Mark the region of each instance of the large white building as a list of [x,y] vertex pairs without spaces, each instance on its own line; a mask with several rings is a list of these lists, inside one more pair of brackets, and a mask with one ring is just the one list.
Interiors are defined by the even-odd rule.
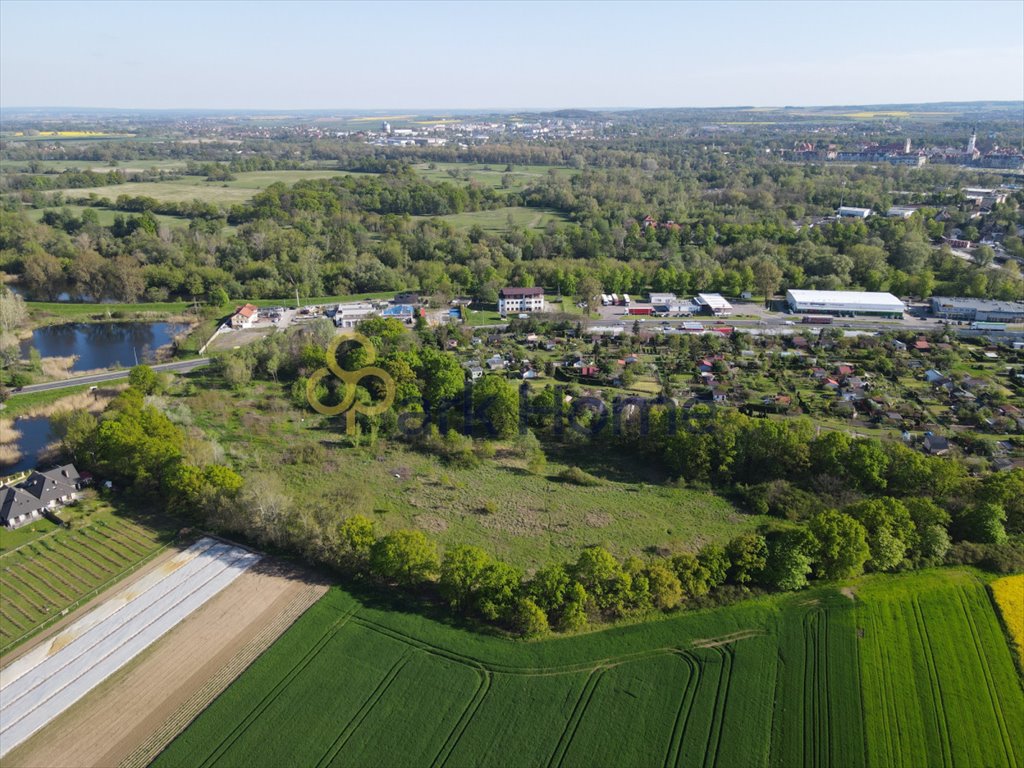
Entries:
[[509,313],[532,312],[544,312],[545,306],[543,287],[506,287],[499,290],[498,310],[501,315],[505,315]]
[[955,320],[1011,323],[1024,322],[1024,302],[1007,301],[986,299],[933,296],[931,300],[932,313],[936,316]]
[[724,297],[717,293],[699,293],[695,298],[695,302],[703,309],[717,317],[725,317],[731,314],[733,307]]
[[840,315],[877,315],[891,317],[902,317],[905,307],[904,303],[891,293],[881,292],[836,291],[806,290],[790,289],[786,293],[786,299],[791,311],[799,313],[806,313]]
[[340,303],[332,316],[336,327],[343,328],[354,328],[363,320],[379,314],[378,310],[373,304],[364,302]]
[[651,292],[649,295],[649,302],[653,305],[673,305],[678,303],[677,297],[675,293],[667,292]]
[[846,206],[840,206],[837,210],[837,216],[841,218],[859,218],[864,219],[871,215],[871,209]]

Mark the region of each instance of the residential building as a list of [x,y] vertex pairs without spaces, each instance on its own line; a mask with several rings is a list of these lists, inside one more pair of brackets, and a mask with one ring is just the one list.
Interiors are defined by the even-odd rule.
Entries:
[[10,528],[17,528],[35,521],[65,504],[75,500],[81,485],[81,478],[74,465],[69,464],[43,472],[33,471],[28,478],[17,485],[0,488],[0,524]]
[[230,324],[233,329],[242,329],[251,327],[258,320],[258,309],[255,305],[247,303],[237,309],[230,319]]
[[543,288],[539,287],[506,287],[499,290],[498,310],[500,315],[505,315],[509,313],[530,312],[545,312],[545,304]]

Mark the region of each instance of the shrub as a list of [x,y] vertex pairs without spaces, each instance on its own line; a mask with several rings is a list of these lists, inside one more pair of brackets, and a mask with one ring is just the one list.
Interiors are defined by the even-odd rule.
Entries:
[[565,469],[558,473],[558,478],[563,481],[581,486],[597,486],[601,484],[601,480],[593,475],[577,467],[573,466]]

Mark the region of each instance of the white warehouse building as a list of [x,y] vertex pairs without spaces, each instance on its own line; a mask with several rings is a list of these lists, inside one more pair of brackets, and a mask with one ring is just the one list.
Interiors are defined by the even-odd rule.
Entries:
[[890,293],[883,292],[833,291],[789,289],[786,293],[787,304],[793,312],[852,316],[857,315],[872,315],[901,318],[905,310],[905,305],[900,299]]

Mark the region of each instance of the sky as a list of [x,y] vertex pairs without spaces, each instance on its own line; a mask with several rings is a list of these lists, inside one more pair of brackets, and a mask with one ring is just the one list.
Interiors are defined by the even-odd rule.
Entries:
[[484,109],[828,105],[1024,99],[1024,4],[1021,0],[901,2],[583,2],[335,2],[213,1],[32,2],[0,0],[0,107],[53,106],[124,108],[285,109]]

